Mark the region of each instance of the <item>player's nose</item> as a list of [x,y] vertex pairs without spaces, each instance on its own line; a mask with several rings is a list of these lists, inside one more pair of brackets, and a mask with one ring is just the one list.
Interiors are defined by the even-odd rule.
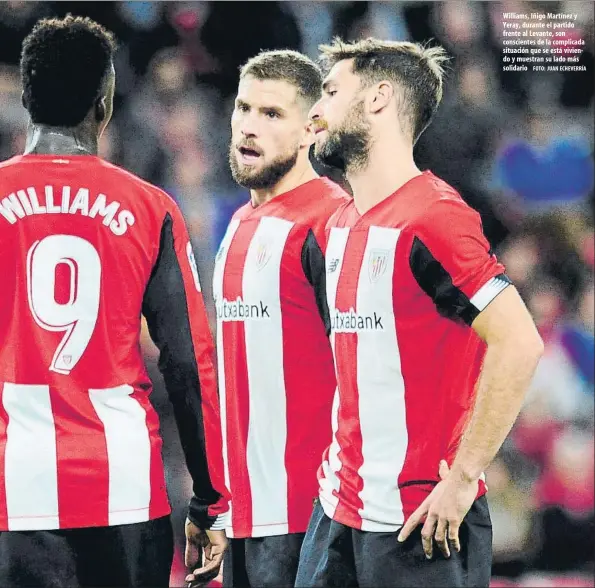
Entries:
[[239,130],[243,137],[256,137],[258,134],[258,126],[256,120],[250,116],[246,116],[240,124]]
[[252,138],[257,136],[257,132],[255,127],[253,126],[243,126],[240,130],[242,137],[247,138]]
[[314,104],[310,110],[308,116],[310,121],[314,122],[319,120],[321,116],[321,110],[320,106],[321,104],[321,100],[320,100]]

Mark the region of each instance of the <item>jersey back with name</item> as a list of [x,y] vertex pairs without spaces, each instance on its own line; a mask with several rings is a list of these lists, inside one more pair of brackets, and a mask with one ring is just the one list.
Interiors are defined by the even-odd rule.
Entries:
[[0,165],[0,271],[4,288],[0,312],[0,530],[48,529],[99,526],[139,522],[168,514],[170,509],[165,491],[158,418],[148,399],[152,387],[144,367],[139,340],[143,295],[159,252],[160,234],[169,198],[163,193],[121,169],[92,156],[29,156],[15,157]]

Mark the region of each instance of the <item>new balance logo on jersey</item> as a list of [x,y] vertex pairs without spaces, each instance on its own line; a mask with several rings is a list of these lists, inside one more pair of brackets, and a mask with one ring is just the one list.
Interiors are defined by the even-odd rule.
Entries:
[[240,321],[249,320],[270,319],[269,307],[261,301],[257,304],[247,304],[239,297],[234,301],[229,301],[225,299],[216,301],[216,306],[217,318],[223,321]]
[[355,332],[365,330],[385,330],[382,321],[382,317],[375,312],[371,315],[362,315],[351,309],[347,312],[342,312],[335,309],[331,316],[331,329],[335,332]]
[[338,258],[334,258],[330,260],[327,271],[329,272],[327,273],[332,273],[336,271],[338,267],[340,259]]

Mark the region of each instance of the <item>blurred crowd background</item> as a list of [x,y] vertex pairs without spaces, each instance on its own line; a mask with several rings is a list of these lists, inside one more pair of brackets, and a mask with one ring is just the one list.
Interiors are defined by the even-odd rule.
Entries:
[[[23,151],[26,127],[18,69],[21,42],[38,17],[87,14],[115,32],[120,46],[116,61],[117,87],[114,117],[101,142],[101,155],[165,189],[178,201],[189,225],[213,326],[214,318],[210,285],[215,252],[232,212],[249,197],[246,191],[234,184],[227,165],[230,119],[240,65],[261,49],[292,48],[317,58],[317,45],[339,35],[348,40],[366,37],[443,43],[452,57],[443,103],[435,119],[416,146],[417,163],[451,183],[481,215],[486,235],[528,304],[547,346],[520,418],[487,475],[494,532],[494,586],[593,586],[594,556],[594,247],[593,144],[594,74],[593,3],[588,1],[542,2],[471,2],[459,1],[289,2],[0,2],[0,157],[4,159]],[[540,12],[576,13],[575,27],[566,29],[567,38],[586,41],[579,62],[587,72],[549,73],[502,71],[502,12]],[[153,400],[161,414],[169,485],[179,546],[182,542],[184,507],[190,491],[169,403],[156,367],[155,349],[145,336],[146,357],[155,385]],[[181,586],[182,560],[178,552],[173,582]]]

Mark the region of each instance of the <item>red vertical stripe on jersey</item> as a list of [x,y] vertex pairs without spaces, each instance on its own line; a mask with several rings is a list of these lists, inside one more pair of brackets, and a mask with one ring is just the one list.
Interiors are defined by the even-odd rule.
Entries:
[[[429,407],[427,399],[432,398],[427,391],[437,389],[432,370],[427,370],[427,380],[420,382],[415,373],[420,360],[431,364],[430,359],[420,358],[419,349],[432,348],[432,342],[426,338],[438,339],[443,338],[443,329],[439,323],[431,330],[418,328],[411,320],[408,314],[399,310],[407,307],[410,303],[411,291],[418,287],[409,267],[409,254],[410,244],[404,239],[397,242],[393,283],[393,307],[395,311],[395,327],[398,339],[402,375],[405,387],[405,398],[406,420],[408,443],[404,461],[396,482],[400,486],[404,481],[419,480],[434,480],[438,483],[438,468],[432,477],[428,476],[425,469],[420,471],[419,466],[426,460],[436,464],[447,456],[433,451],[440,449],[438,445],[427,442],[427,431],[440,431],[444,417],[444,406],[438,403],[444,402],[445,398],[435,398]],[[405,520],[413,513],[433,489],[433,484],[411,484],[400,489],[401,499]],[[434,313],[434,304],[430,297],[424,294],[419,302],[427,307],[429,313]],[[448,324],[449,319],[443,318],[444,324]],[[423,451],[424,459],[419,458]]]
[[[244,325],[242,321],[232,322],[224,321],[221,326],[226,344],[219,352],[224,354],[227,432],[227,450],[230,479],[230,491],[232,499],[232,525],[235,536],[250,536],[252,532],[252,497],[247,462],[247,447],[249,420],[249,386]],[[224,270],[223,285],[222,290],[224,299],[234,301],[243,296],[243,286],[242,281],[249,244],[258,226],[256,222],[240,225],[230,245]],[[235,403],[230,401],[232,394],[235,398]],[[228,423],[235,423],[234,428]]]
[[[305,490],[303,476],[299,476],[301,465],[298,460],[307,456],[299,456],[294,452],[299,451],[299,447],[294,447],[294,438],[299,431],[299,425],[292,416],[298,411],[294,403],[303,401],[300,389],[301,373],[295,373],[299,371],[283,369],[285,385],[286,405],[286,430],[285,467],[287,475],[287,485],[288,533],[294,533],[296,517],[301,517],[303,513],[296,513],[292,506],[305,503],[299,497]],[[283,344],[283,360],[285,365],[288,356],[300,357],[299,348],[303,343],[302,339],[287,336],[290,329],[287,318],[292,315],[288,308],[288,297],[286,291],[287,287],[286,283],[287,275],[282,268],[291,267],[291,259],[300,259],[301,251],[297,253],[294,249],[296,241],[292,234],[298,229],[294,227],[287,240],[282,256],[280,266],[280,284],[279,288],[281,313]]]
[[4,408],[3,398],[2,397],[4,386],[4,384],[0,384],[2,388],[0,392],[0,529],[8,529],[8,521],[7,502],[5,480],[5,461],[6,439],[6,431],[8,423],[8,415]]
[[[342,394],[338,414],[338,429],[337,438],[340,448],[338,458],[342,465],[339,474],[342,499],[338,503],[335,513],[337,520],[348,520],[353,527],[361,528],[359,516],[355,521],[352,513],[357,512],[364,506],[359,494],[363,488],[363,481],[357,472],[363,463],[362,446],[362,437],[359,419],[359,398],[357,377],[359,367],[357,363],[357,333],[335,333],[335,357],[340,358],[344,369],[338,369],[338,380]],[[352,309],[357,312],[357,296],[359,277],[362,267],[368,232],[352,230],[349,235],[337,288],[335,306],[341,312],[348,312]],[[354,464],[353,469],[346,469],[344,463]],[[344,431],[346,435],[340,435],[339,431]],[[349,508],[345,503],[349,502]]]
[[[304,230],[295,226],[288,238],[281,261],[280,286],[280,295],[283,344],[284,378],[286,402],[286,430],[285,465],[287,480],[288,533],[304,532],[311,515],[313,501],[318,494],[318,485],[315,473],[320,465],[324,448],[331,442],[330,417],[333,395],[325,392],[334,389],[334,372],[332,352],[325,333],[324,324],[317,311],[314,290],[305,279],[299,283],[298,289],[290,292],[290,284],[296,284],[286,268],[293,268],[300,261],[304,239],[297,238],[292,232]],[[328,414],[328,440],[321,430],[311,431],[309,444],[304,448],[304,433],[307,421],[307,412],[312,415],[311,426],[319,425],[321,415]],[[304,373],[314,369],[319,374],[318,389],[326,393],[314,395],[310,390],[304,390]],[[311,359],[304,352],[304,345],[315,345],[316,361],[312,366]],[[303,310],[301,316],[295,305],[295,300],[299,300]],[[303,472],[312,472],[307,477]],[[326,344],[321,349],[320,342]],[[307,410],[303,409],[306,402]],[[319,449],[313,450],[318,445]]]
[[[412,376],[412,368],[420,361],[419,352],[420,329],[413,329],[406,320],[406,313],[395,311],[395,324],[401,361],[401,371],[405,388],[405,403],[408,444],[402,467],[396,481],[398,487],[405,480],[422,480],[428,477],[412,470],[419,461],[417,454],[421,448],[426,448],[426,444],[419,442],[425,440],[425,430],[439,430],[438,422],[433,423],[432,419],[438,420],[442,418],[442,410],[428,410],[427,397],[419,393],[419,387]],[[413,279],[409,267],[409,256],[401,253],[400,249],[409,245],[403,240],[399,240],[396,246],[392,296],[394,309],[401,309],[406,307]],[[414,512],[432,489],[432,486],[415,484],[399,489],[405,520]],[[431,299],[427,297],[427,305],[433,305]],[[438,463],[440,459],[436,455],[435,459]],[[440,336],[434,332],[432,336]]]
[[143,392],[135,391],[131,396],[139,403],[146,413],[146,422],[149,433],[150,443],[150,481],[151,489],[150,493],[149,514],[150,519],[156,518],[160,516],[169,509],[165,480],[165,474],[161,455],[162,445],[162,440],[159,434],[159,419],[158,415],[152,406],[147,395]]
[[[88,513],[89,519],[85,526],[107,526],[109,522],[109,473],[107,448],[103,424],[97,415],[87,392],[78,392],[81,396],[77,403],[78,411],[72,411],[72,400],[66,402],[56,390],[50,387],[50,397],[56,432],[58,500],[60,527],[79,526],[82,515]],[[87,476],[87,471],[91,463],[93,468],[93,477]],[[70,392],[67,385],[64,393]]]

